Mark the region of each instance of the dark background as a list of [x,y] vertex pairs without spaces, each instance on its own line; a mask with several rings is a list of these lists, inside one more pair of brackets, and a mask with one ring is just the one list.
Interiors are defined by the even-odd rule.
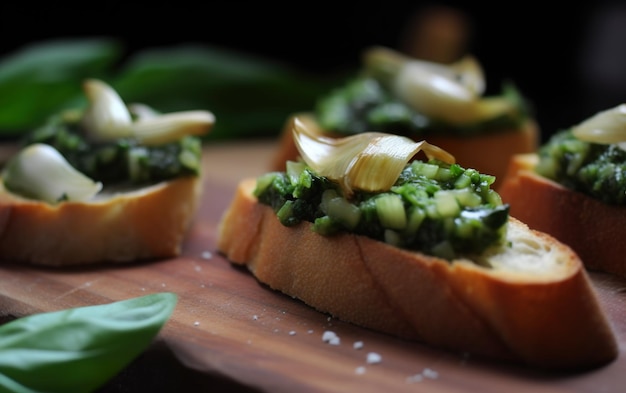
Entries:
[[463,14],[467,22],[467,50],[479,59],[485,71],[488,91],[498,90],[504,79],[511,79],[534,105],[536,116],[545,135],[578,122],[598,111],[626,102],[626,13],[621,2],[579,2],[549,9],[521,1],[498,2],[489,6],[460,1],[351,3],[294,1],[281,3],[236,1],[192,3],[174,2],[165,3],[131,4],[120,2],[81,3],[69,5],[53,3],[46,6],[21,4],[3,5],[0,14],[1,54],[8,54],[29,43],[52,38],[111,36],[123,40],[129,53],[148,47],[170,46],[185,43],[206,43],[268,58],[314,73],[330,73],[359,67],[361,51],[372,45],[383,45],[398,49],[404,45],[408,29],[417,14],[434,5],[452,7]]

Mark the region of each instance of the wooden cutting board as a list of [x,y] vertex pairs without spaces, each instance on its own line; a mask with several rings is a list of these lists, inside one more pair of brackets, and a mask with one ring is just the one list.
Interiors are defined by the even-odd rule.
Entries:
[[[178,294],[179,301],[172,316],[151,348],[102,391],[136,391],[143,388],[153,391],[180,391],[201,386],[219,391],[312,392],[324,391],[393,392],[459,392],[464,391],[499,392],[604,392],[626,392],[626,280],[592,272],[591,277],[619,340],[620,356],[611,364],[585,373],[547,374],[516,366],[493,363],[461,354],[444,352],[416,343],[401,340],[344,323],[317,312],[298,301],[261,285],[246,271],[229,264],[215,249],[217,224],[240,179],[265,172],[275,146],[271,140],[241,143],[213,143],[204,149],[205,190],[201,207],[190,231],[181,256],[173,259],[146,263],[73,269],[52,269],[11,265],[0,266],[0,320],[46,311],[111,302],[156,292],[169,291]],[[324,332],[333,332],[340,340],[336,346],[322,340]],[[368,355],[379,360],[372,363],[368,361]]]

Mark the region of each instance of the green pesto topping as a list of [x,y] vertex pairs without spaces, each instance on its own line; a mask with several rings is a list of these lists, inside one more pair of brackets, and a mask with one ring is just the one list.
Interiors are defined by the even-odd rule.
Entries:
[[512,102],[517,109],[514,113],[508,112],[500,116],[477,123],[460,126],[448,124],[439,120],[430,118],[416,111],[398,99],[379,81],[371,77],[359,76],[349,81],[344,85],[332,91],[317,102],[314,113],[322,128],[346,135],[354,134],[373,130],[408,136],[420,139],[427,139],[427,135],[440,134],[466,136],[497,131],[504,129],[516,129],[529,117],[529,106],[513,84],[508,83],[503,85],[501,95]]
[[329,236],[344,231],[366,236],[401,247],[448,259],[480,254],[490,247],[504,244],[509,209],[508,205],[502,203],[500,197],[491,187],[495,178],[472,169],[465,169],[457,164],[450,165],[436,160],[426,162],[414,161],[407,165],[395,183],[388,192],[356,192],[349,200],[343,197],[338,184],[316,174],[303,163],[288,162],[286,172],[271,172],[258,178],[255,194],[259,201],[272,207],[282,224],[289,226],[305,221],[312,222],[314,232]]
[[201,166],[201,138],[194,136],[186,136],[174,142],[155,146],[142,145],[132,138],[122,138],[105,142],[95,142],[89,139],[81,128],[78,120],[62,115],[55,115],[45,124],[27,135],[23,143],[27,145],[38,143],[45,143],[57,149],[74,168],[89,177],[106,185],[122,183],[138,185],[149,184],[182,176],[198,174]]
[[538,174],[555,181],[570,189],[580,192],[609,204],[626,205],[626,152],[617,144],[599,144],[583,141],[574,137],[570,129],[558,131],[538,150],[539,160],[536,170]]

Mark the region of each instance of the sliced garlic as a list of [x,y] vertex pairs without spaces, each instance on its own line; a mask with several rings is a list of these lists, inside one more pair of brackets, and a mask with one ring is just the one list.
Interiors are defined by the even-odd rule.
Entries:
[[131,136],[131,131],[130,127],[132,120],[131,115],[124,102],[115,90],[107,84],[99,80],[93,79],[88,79],[83,84],[83,88],[89,102],[89,104],[84,113],[81,120],[81,126],[88,131],[89,137],[94,140],[101,141],[110,140],[127,137]]
[[485,89],[485,80],[482,68],[477,60],[473,56],[468,55],[456,62],[448,65],[413,59],[386,48],[375,47],[367,52],[365,58],[366,67],[374,76],[388,85],[392,92],[400,99],[424,115],[459,125],[479,122],[514,110],[513,104],[504,98],[490,99],[481,97]]
[[140,118],[131,125],[132,134],[142,145],[154,145],[167,143],[175,141],[187,135],[195,135],[199,136],[205,134],[215,122],[215,117],[211,112],[199,110],[194,111],[185,111],[169,113],[156,116],[148,116]]
[[626,104],[621,104],[616,107],[599,112],[572,128],[572,132],[575,137],[581,140],[594,143],[605,144],[611,144],[615,143],[626,142]]
[[15,193],[45,201],[52,204],[63,200],[76,201],[88,201],[102,189],[102,183],[94,181],[71,166],[67,161],[56,149],[49,145],[39,143],[30,145],[23,149],[10,159],[2,173],[4,183],[7,189]]
[[435,158],[448,163],[454,163],[456,159],[452,155],[440,148],[425,141],[415,142],[409,138],[397,135],[374,132],[368,132],[340,138],[327,137],[307,127],[297,116],[293,122],[293,133],[295,143],[303,160],[310,167],[318,174],[338,182],[345,196],[350,197],[356,189],[374,192],[388,190],[396,181],[406,164],[422,149],[429,159]]

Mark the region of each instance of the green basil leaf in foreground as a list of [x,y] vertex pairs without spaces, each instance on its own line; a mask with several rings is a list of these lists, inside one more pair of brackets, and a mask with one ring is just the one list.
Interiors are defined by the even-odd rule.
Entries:
[[148,347],[170,316],[177,302],[177,297],[174,293],[163,292],[102,305],[89,306],[33,315],[17,319],[0,326],[0,392],[92,392],[117,374]]

